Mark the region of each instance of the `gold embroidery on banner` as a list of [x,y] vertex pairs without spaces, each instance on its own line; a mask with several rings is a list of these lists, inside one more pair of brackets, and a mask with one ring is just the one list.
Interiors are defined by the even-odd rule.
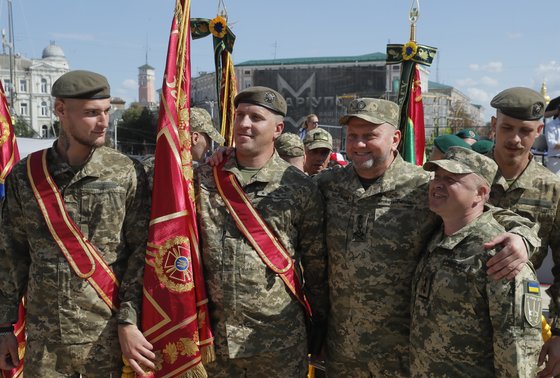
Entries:
[[9,123],[8,123],[6,118],[2,115],[0,115],[0,146],[1,146],[8,140],[10,133]]
[[169,290],[180,293],[192,290],[194,286],[192,274],[191,260],[189,259],[190,253],[190,242],[188,237],[182,236],[178,236],[165,242],[162,246],[158,246],[158,251],[155,257],[155,272],[160,282]]

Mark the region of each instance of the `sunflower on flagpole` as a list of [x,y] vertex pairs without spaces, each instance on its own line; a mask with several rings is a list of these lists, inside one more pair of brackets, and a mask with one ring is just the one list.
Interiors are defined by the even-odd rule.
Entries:
[[410,40],[404,44],[387,44],[387,65],[401,64],[401,75],[397,102],[400,108],[400,119],[399,129],[402,135],[399,150],[404,160],[417,165],[422,165],[424,160],[425,136],[423,106],[419,65],[430,66],[437,52],[436,48],[416,43],[416,26],[420,13],[419,0],[413,0],[409,14],[410,28]]

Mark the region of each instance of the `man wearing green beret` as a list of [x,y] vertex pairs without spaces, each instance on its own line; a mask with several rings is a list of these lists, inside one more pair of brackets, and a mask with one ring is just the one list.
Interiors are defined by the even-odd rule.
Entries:
[[[409,377],[409,344],[411,289],[412,278],[419,258],[432,234],[442,221],[428,209],[426,198],[430,176],[420,168],[405,162],[397,151],[401,135],[398,129],[399,109],[397,104],[382,99],[360,98],[351,102],[347,113],[339,122],[346,127],[347,142],[346,150],[351,163],[344,167],[334,167],[315,176],[326,203],[326,234],[328,253],[330,306],[327,331],[327,375],[334,377],[369,377],[374,376]],[[529,221],[510,212],[498,218],[508,228],[519,235],[503,234],[485,242],[485,248],[492,248],[504,241],[504,249],[489,261],[488,275],[497,279],[508,276],[512,268],[526,262],[526,255],[508,253],[526,251],[520,235],[524,235],[532,247],[538,246],[538,241]]]
[[532,255],[531,260],[536,269],[540,267],[550,248],[554,263],[552,270],[554,277],[554,282],[547,291],[551,298],[550,311],[553,320],[552,325],[553,337],[544,345],[540,363],[544,362],[544,357],[548,355],[546,368],[541,374],[548,377],[560,374],[560,297],[560,178],[537,162],[531,152],[535,139],[542,133],[544,125],[542,119],[545,109],[545,100],[541,94],[531,89],[522,87],[514,87],[502,91],[493,98],[491,104],[497,111],[490,121],[495,132],[495,146],[489,156],[493,157],[498,165],[499,169],[492,186],[490,201],[494,205],[512,210],[538,224],[541,247]]
[[464,140],[467,144],[471,145],[478,141],[479,137],[477,133],[471,128],[467,128],[461,130],[455,134],[455,135]]
[[197,191],[197,215],[200,228],[201,251],[209,299],[210,320],[215,339],[216,361],[205,366],[210,377],[307,377],[307,352],[306,317],[312,316],[313,324],[324,324],[327,310],[326,257],[323,229],[323,201],[315,183],[302,172],[279,157],[274,148],[274,142],[283,131],[287,105],[284,98],[276,91],[265,87],[251,87],[237,94],[234,101],[236,107],[234,125],[235,150],[216,167],[201,164],[195,172],[195,187]]
[[467,148],[471,149],[470,145],[457,135],[451,134],[441,135],[435,138],[434,138],[432,151],[431,151],[429,159],[430,161],[442,159],[449,148],[456,146]]
[[104,147],[109,118],[110,90],[106,77],[90,71],[71,71],[61,76],[53,85],[54,111],[60,122],[59,136],[51,148],[31,154],[16,165],[7,179],[7,195],[2,206],[0,242],[0,307],[0,369],[7,370],[19,364],[17,340],[9,329],[18,317],[18,303],[24,294],[26,299],[25,331],[27,335],[23,374],[28,377],[94,376],[115,377],[120,375],[123,353],[138,372],[142,371],[137,364],[153,368],[151,347],[137,327],[140,316],[143,271],[149,216],[149,200],[145,173],[139,163],[110,148]]

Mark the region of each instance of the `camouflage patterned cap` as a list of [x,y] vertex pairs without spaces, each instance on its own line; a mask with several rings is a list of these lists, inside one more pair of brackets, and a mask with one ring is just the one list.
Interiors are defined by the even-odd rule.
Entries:
[[258,105],[266,108],[274,112],[283,116],[286,116],[287,112],[287,104],[283,96],[276,91],[270,88],[257,86],[246,89],[238,93],[234,100],[235,107],[237,107],[239,103],[248,103]]
[[110,87],[106,78],[102,75],[89,71],[78,70],[68,72],[59,77],[54,83],[52,87],[51,94],[53,97],[60,98],[87,99],[105,99],[110,97]]
[[477,175],[487,182],[490,187],[497,172],[498,168],[497,164],[491,159],[473,150],[460,147],[450,147],[446,153],[444,159],[426,162],[423,166],[424,170],[429,171],[435,171],[438,166],[449,172],[456,174],[462,174],[473,173]]
[[346,125],[351,117],[357,117],[372,123],[375,124],[381,124],[386,123],[390,124],[396,128],[398,128],[399,120],[399,108],[397,104],[393,102],[381,99],[365,98],[359,98],[361,99],[356,99],[351,102],[348,109],[348,114],[340,118],[340,125]]
[[465,128],[467,129],[463,129],[456,133],[455,135],[463,139],[464,139],[468,138],[478,140],[479,138],[478,134],[472,129],[470,128]]
[[304,138],[303,142],[305,146],[308,150],[311,150],[319,148],[326,148],[332,151],[333,147],[332,137],[330,133],[323,129],[319,128],[315,128],[307,133]]
[[302,141],[298,135],[291,133],[284,133],[275,140],[275,148],[281,157],[297,157],[304,156],[304,145]]
[[537,120],[544,116],[546,103],[544,97],[539,93],[531,89],[523,87],[514,87],[505,90],[496,95],[491,101],[491,106],[497,109],[502,113],[511,117],[522,120]]
[[205,109],[201,108],[195,107],[191,108],[190,121],[191,132],[205,133],[215,142],[222,145],[225,141],[223,136],[219,134],[213,125],[211,117],[209,113]]

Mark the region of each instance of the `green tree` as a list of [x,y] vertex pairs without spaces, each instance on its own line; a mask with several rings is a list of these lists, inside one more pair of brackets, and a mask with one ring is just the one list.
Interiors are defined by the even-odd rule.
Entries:
[[27,121],[23,118],[19,117],[14,117],[13,120],[13,126],[16,137],[33,137],[36,133],[30,126]]
[[157,116],[156,112],[139,105],[133,105],[124,111],[121,121],[117,125],[118,144],[122,152],[127,154],[138,155],[152,154],[155,150],[155,146],[157,129]]

